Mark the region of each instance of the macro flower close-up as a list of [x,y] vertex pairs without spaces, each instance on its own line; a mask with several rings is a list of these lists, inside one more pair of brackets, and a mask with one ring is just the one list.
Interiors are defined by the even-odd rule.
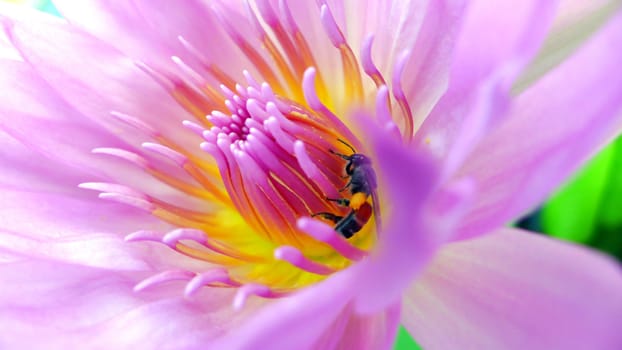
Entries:
[[579,167],[622,131],[622,14],[619,1],[453,0],[183,0],[58,0],[53,2],[56,16],[14,4],[0,3],[0,85],[0,187],[0,349],[392,349],[401,326],[425,349],[622,349],[622,268],[615,259],[588,248],[508,225],[539,205]]

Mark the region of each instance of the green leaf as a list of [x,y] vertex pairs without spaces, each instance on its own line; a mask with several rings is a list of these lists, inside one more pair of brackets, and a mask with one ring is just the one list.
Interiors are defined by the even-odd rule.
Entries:
[[420,350],[422,349],[413,339],[405,328],[401,326],[399,330],[396,342],[394,348],[396,350]]
[[541,212],[541,222],[543,231],[552,236],[585,244],[609,253],[622,259],[622,137],[619,137],[596,156],[568,183],[546,203]]
[[596,224],[599,219],[599,211],[600,205],[604,198],[615,152],[615,148],[610,146],[605,149],[593,159],[568,183],[546,203],[541,212],[542,227],[546,233],[556,237],[577,242],[587,243],[593,237]]

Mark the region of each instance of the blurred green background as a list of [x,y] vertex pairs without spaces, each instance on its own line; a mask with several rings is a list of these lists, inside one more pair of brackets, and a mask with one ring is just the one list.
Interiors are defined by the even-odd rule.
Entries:
[[[538,209],[517,222],[516,226],[539,232],[562,239],[579,243],[602,251],[622,261],[622,136],[613,142],[592,159]],[[421,349],[404,328],[400,328],[394,349],[403,350]],[[56,10],[49,0],[0,0],[6,2],[17,3],[34,7],[47,12],[58,15]]]

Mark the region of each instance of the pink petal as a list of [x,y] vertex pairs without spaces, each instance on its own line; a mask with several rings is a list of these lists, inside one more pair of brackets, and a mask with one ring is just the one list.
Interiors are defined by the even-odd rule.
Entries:
[[622,109],[622,78],[612,73],[618,71],[622,56],[616,45],[622,44],[622,16],[618,16],[573,57],[518,97],[507,122],[483,141],[465,163],[458,177],[473,177],[480,192],[478,201],[462,226],[460,236],[467,237],[482,234],[515,218],[542,200],[566,177],[619,130],[620,116]]
[[202,302],[185,300],[177,296],[179,292],[169,288],[133,293],[132,286],[145,277],[145,273],[121,273],[42,261],[28,261],[0,265],[0,278],[5,285],[0,292],[0,328],[0,343],[7,348],[52,349],[84,348],[97,349],[162,348],[198,348],[210,345],[210,339],[222,333],[238,321],[245,313],[233,314],[229,308],[230,292],[220,289],[212,289]]
[[[117,145],[122,144],[113,137],[101,132],[101,130],[83,122],[71,122],[54,120],[37,117],[19,112],[9,112],[0,107],[0,124],[0,128],[33,151],[44,157],[43,162],[47,162],[49,166],[55,166],[59,169],[63,169],[69,175],[66,179],[57,178],[66,185],[71,178],[76,179],[78,173],[82,179],[88,174],[91,180],[95,178],[107,178],[111,175],[119,175],[119,170],[112,171],[110,160],[100,156],[92,154],[89,150],[102,145]],[[75,182],[69,185],[75,186],[80,182]]]
[[67,171],[67,168],[49,160],[40,154],[25,146],[4,132],[0,131],[0,163],[2,167],[0,174],[0,186],[5,187],[57,192],[77,195],[84,192],[77,188],[76,185],[93,179],[78,171]]
[[180,269],[192,271],[203,271],[206,267],[204,262],[181,255],[163,244],[154,242],[125,242],[124,237],[133,232],[143,230],[160,232],[162,236],[171,229],[169,225],[144,212],[122,204],[101,200],[95,196],[69,193],[38,192],[32,188],[24,189],[1,186],[3,194],[0,199],[0,249],[5,254],[33,259],[41,259],[114,270],[149,270]]
[[[420,124],[447,88],[450,61],[463,4],[459,1],[434,0],[430,1],[395,1],[391,2],[370,0],[353,2],[333,1],[326,1],[339,28],[354,51],[359,52],[362,48],[364,39],[369,35],[373,35],[372,59],[387,82],[391,84],[391,78],[397,61],[401,55],[408,51],[412,52],[405,65],[405,71],[402,75],[400,84],[410,104],[416,126]],[[326,48],[332,49],[332,45],[323,38],[311,35],[311,41],[314,53],[319,53],[320,67],[323,71],[334,65],[334,52],[327,51]],[[302,23],[309,21],[304,14],[300,18]],[[305,7],[304,1],[291,7]],[[338,70],[331,76],[340,77]],[[308,13],[310,9],[305,9],[302,13]]]
[[554,22],[554,30],[569,29],[597,12],[610,11],[618,5],[616,0],[560,0],[559,9]]
[[[24,189],[33,189],[41,185],[46,189],[49,185],[54,191],[71,192],[78,196],[86,196],[86,191],[77,189],[78,184],[86,182],[101,181],[114,183],[119,182],[148,195],[152,195],[164,200],[170,200],[179,205],[190,207],[199,201],[193,197],[181,195],[179,191],[173,190],[149,174],[141,166],[107,155],[95,154],[91,151],[98,146],[124,145],[121,149],[133,149],[102,130],[82,121],[75,122],[36,117],[16,112],[0,113],[0,122],[5,121],[0,127],[30,149],[27,154],[36,152],[40,163],[33,164],[34,159],[20,159],[18,154],[9,154],[5,157],[0,157],[1,165],[12,168],[1,175],[7,178],[6,184],[14,184]],[[157,167],[176,175],[182,171],[165,163]],[[38,169],[50,169],[50,171],[29,173]],[[36,181],[27,183],[27,179]],[[96,196],[91,193],[90,199]],[[179,179],[187,179],[180,176]]]
[[270,345],[270,349],[276,350],[297,349],[314,349],[313,344],[326,333],[332,331],[332,327],[347,310],[346,306],[351,299],[352,288],[356,275],[349,270],[345,270],[334,275],[320,283],[304,289],[290,297],[286,297],[269,303],[255,315],[233,332],[220,340],[213,348],[220,349],[255,349]]
[[55,0],[54,4],[61,14],[65,18],[73,25],[84,30],[110,44],[131,57],[153,63],[170,64],[170,56],[174,54],[173,48],[167,45],[159,38],[158,34],[140,13],[133,3],[101,0],[70,1],[62,0]]
[[568,58],[610,19],[614,16],[620,4],[618,0],[560,0],[559,8],[557,12],[550,32],[543,47],[528,68],[515,83],[513,88],[514,92],[521,92],[539,78]]
[[0,232],[0,248],[7,252],[20,255],[110,269],[133,270],[143,270],[147,267],[191,267],[190,259],[180,255],[165,247],[147,243],[129,243],[122,240],[125,235],[138,230],[168,231],[168,226],[147,214],[125,205],[102,201],[96,198],[87,199],[58,194],[19,190],[3,187],[0,202]]
[[[326,68],[329,72],[333,69],[340,70],[334,62],[339,62],[339,55],[330,41],[322,24],[320,16],[320,4],[325,2],[301,1],[292,1],[290,0],[286,2],[291,12],[294,22],[309,44],[310,48],[318,63],[318,68]],[[340,27],[343,28],[343,23],[338,15],[335,19]],[[329,9],[333,10],[335,4],[329,4]],[[353,48],[355,52],[359,48],[355,46]],[[333,59],[332,64],[330,60]]]
[[[3,86],[11,86],[0,97],[0,105],[7,111],[18,111],[29,114],[43,116],[49,119],[60,120],[77,120],[82,117],[70,106],[34,71],[30,65],[22,61],[12,60],[1,60],[0,69],[0,84]],[[7,121],[2,124],[10,124]]]
[[[47,182],[64,168],[66,180],[60,173],[55,180],[67,184],[70,180],[90,175],[90,181],[95,178],[128,177],[136,176],[136,174],[129,175],[135,168],[125,169],[110,161],[109,157],[92,154],[91,149],[102,146],[128,148],[128,145],[73,109],[25,62],[4,60],[0,66],[0,85],[12,87],[0,96],[0,128],[27,146],[47,159],[39,160],[41,166],[56,167],[48,172],[39,174],[51,178],[43,180]],[[75,181],[69,185],[74,188],[81,181]],[[29,163],[24,159],[23,164]],[[16,162],[13,166],[20,166]],[[20,171],[16,167],[13,171]],[[17,154],[11,156],[17,158]]]
[[19,55],[19,54],[10,43],[9,39],[6,37],[5,33],[0,33],[0,60],[19,60],[21,59]]
[[198,137],[182,128],[181,121],[190,117],[159,84],[136,66],[135,62],[101,41],[68,25],[37,22],[23,22],[15,21],[7,28],[15,46],[41,77],[46,81],[66,100],[81,113],[96,123],[110,130],[121,138],[138,143],[145,141],[144,135],[139,135],[133,130],[119,132],[119,124],[110,115],[110,111],[119,111],[139,118],[159,131],[181,130],[178,132],[171,132],[168,136],[182,145],[196,146],[199,142]]
[[[77,4],[71,1],[59,0],[54,2],[64,17],[77,26],[112,45],[131,57],[163,67],[175,68],[170,58],[174,55],[179,56],[186,62],[192,62],[194,58],[183,46],[178,37],[181,36],[191,44],[212,63],[217,64],[233,77],[242,78],[242,69],[248,69],[253,65],[246,62],[246,66],[242,66],[241,53],[231,42],[206,3],[193,0],[173,4],[166,1],[136,1],[131,5],[114,1],[100,0],[87,0]],[[240,29],[251,32],[251,26],[238,24]],[[232,6],[239,11],[240,6]]]
[[411,280],[421,269],[443,241],[446,233],[432,223],[428,216],[429,208],[426,207],[438,181],[438,167],[425,155],[416,153],[391,137],[380,128],[375,128],[372,122],[360,118],[361,125],[367,125],[367,134],[374,151],[374,167],[379,180],[379,196],[384,208],[391,208],[381,213],[383,225],[380,229],[378,243],[370,258],[351,268],[358,271],[360,278],[355,305],[356,311],[367,314],[379,312],[398,300],[402,290],[406,288]]
[[384,349],[386,350],[393,349],[393,345],[400,322],[400,315],[401,303],[397,303],[383,312],[367,316],[357,315],[349,310],[337,318],[330,328],[313,346],[314,349],[354,349],[369,350]]
[[[374,58],[376,64],[387,80],[390,80],[391,71],[397,58],[402,52],[413,49],[417,41],[429,39],[429,37],[422,38],[422,33],[430,34],[432,28],[424,28],[424,26],[433,26],[437,24],[429,18],[435,19],[437,9],[442,6],[442,1],[396,1],[390,2],[374,0],[365,5],[359,7],[357,3],[353,5],[366,16],[366,23],[362,37],[373,34],[375,38],[374,43]],[[350,12],[343,13],[349,29],[353,26],[349,22],[356,22],[358,18]],[[355,41],[348,35],[348,41],[355,45],[355,49],[359,51],[362,40]],[[445,32],[444,28],[438,35],[443,36]]]
[[457,85],[464,89],[472,88],[471,84],[476,83],[510,61],[521,61],[514,71],[508,72],[508,84],[520,72],[521,66],[525,65],[536,52],[545,37],[554,15],[557,1],[549,1],[545,3],[538,1],[505,0],[493,6],[487,1],[483,0],[469,1],[465,15],[463,26],[459,35],[452,70],[452,78]]
[[[17,154],[7,154],[6,160],[11,162],[10,170],[2,175],[8,178],[10,173],[14,174],[8,183],[19,183],[36,174],[45,184],[55,181],[71,188],[82,182],[98,180],[117,181],[134,186],[153,195],[160,194],[170,195],[170,189],[146,173],[142,167],[108,155],[94,154],[93,149],[103,147],[119,148],[137,153],[156,164],[155,168],[187,179],[187,175],[178,167],[170,166],[151,154],[142,154],[144,149],[136,149],[76,111],[63,100],[27,63],[19,61],[4,61],[0,68],[0,85],[13,87],[5,94],[0,95],[0,128],[45,158],[36,166],[51,169],[42,173],[29,172],[18,167],[27,166],[32,169],[31,159],[19,161]],[[127,134],[128,138],[138,139],[135,132]],[[21,170],[29,176],[20,175]]]
[[[465,6],[461,1],[434,0],[429,2],[425,17],[415,43],[410,47],[405,47],[401,50],[407,49],[411,51],[410,59],[406,66],[403,76],[403,87],[415,120],[415,128],[420,126],[443,94],[445,93],[449,84],[450,67],[461,22],[460,20]],[[412,34],[406,31],[400,35],[407,38]],[[406,28],[410,28],[411,24],[409,20]]]
[[446,173],[450,173],[461,164],[465,157],[479,140],[494,125],[505,116],[509,100],[509,90],[512,83],[536,52],[544,38],[554,14],[555,2],[523,1],[506,0],[492,8],[488,1],[472,1],[468,4],[462,29],[458,35],[450,76],[451,85],[448,91],[434,108],[417,134],[418,143],[423,147],[428,147],[440,158],[446,161]]
[[[15,231],[31,232],[43,237],[65,237],[87,233],[114,233],[123,235],[129,233],[128,230],[145,229],[158,229],[163,227],[158,220],[143,212],[124,205],[104,201],[93,198],[86,199],[73,197],[60,194],[36,192],[29,190],[17,190],[4,187],[2,191],[3,195],[0,199],[0,205],[3,214],[0,218],[0,226]],[[138,229],[135,225],[142,225]]]
[[145,258],[147,254],[141,254],[144,247],[129,244],[117,235],[93,233],[52,239],[39,236],[35,233],[15,233],[0,227],[0,249],[32,258],[52,260],[87,266],[109,269],[145,271],[151,269]]
[[622,347],[622,333],[618,332],[622,319],[622,271],[619,265],[610,259],[576,246],[559,242],[537,235],[513,229],[502,229],[485,237],[452,244],[443,249],[423,275],[406,293],[402,321],[415,339],[425,348],[440,349],[472,348],[487,349],[618,349]]
[[[172,47],[177,47],[176,54],[192,63],[192,57],[182,46],[178,36],[181,36],[191,44],[201,54],[208,64],[214,64],[239,81],[244,81],[242,73],[245,69],[258,78],[259,74],[253,70],[254,63],[245,59],[243,55],[231,40],[205,2],[194,0],[173,3],[165,0],[152,1],[148,0],[135,1],[137,9],[149,25],[149,31],[158,33],[161,41]],[[254,39],[251,24],[237,23],[237,29],[243,31],[244,35]],[[225,2],[226,6],[234,7],[239,11],[239,5],[232,2]],[[136,39],[143,42],[145,37],[140,37]],[[253,43],[258,40],[249,40]]]

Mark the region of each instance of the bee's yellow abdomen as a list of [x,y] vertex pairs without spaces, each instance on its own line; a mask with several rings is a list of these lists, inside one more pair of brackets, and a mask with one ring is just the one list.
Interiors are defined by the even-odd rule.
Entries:
[[358,192],[358,193],[353,194],[351,198],[350,199],[350,207],[354,210],[358,210],[367,200],[368,195],[362,192]]

